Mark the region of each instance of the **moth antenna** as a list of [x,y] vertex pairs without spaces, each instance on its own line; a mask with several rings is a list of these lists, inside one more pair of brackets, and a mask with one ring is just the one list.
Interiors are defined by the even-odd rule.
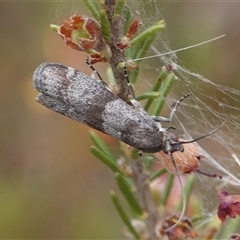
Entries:
[[212,135],[218,131],[224,126],[225,126],[228,121],[230,117],[230,114],[228,114],[228,116],[225,120],[218,128],[207,134],[199,137],[192,140],[186,141],[179,141],[178,144],[184,144],[191,143],[195,142],[204,138]]
[[181,221],[182,220],[186,210],[186,205],[187,203],[186,198],[186,194],[184,190],[180,175],[178,167],[175,161],[171,152],[169,152],[169,154],[167,155],[169,155],[172,162],[174,166],[176,173],[180,186],[182,194],[182,197],[183,205],[181,214],[177,222],[173,225],[164,231],[167,232],[168,232],[175,228]]
[[168,52],[160,54],[158,54],[154,55],[141,58],[132,59],[131,61],[136,61],[148,59],[162,56],[167,55],[169,55],[173,53],[177,53],[178,52],[183,51],[196,47],[200,46],[213,41],[217,40],[226,36],[224,33],[223,35],[221,35],[217,37],[201,42],[190,46],[185,47],[175,50]]

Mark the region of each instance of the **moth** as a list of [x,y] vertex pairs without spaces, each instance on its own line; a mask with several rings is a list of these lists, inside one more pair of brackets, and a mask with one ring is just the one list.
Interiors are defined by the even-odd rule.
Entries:
[[188,93],[177,102],[172,110],[169,118],[154,116],[150,116],[140,105],[137,101],[131,105],[120,98],[110,90],[104,81],[94,79],[71,67],[55,63],[42,63],[36,69],[33,76],[34,87],[40,92],[36,99],[37,102],[54,111],[86,125],[100,131],[137,149],[146,153],[153,153],[162,151],[172,157],[172,153],[176,151],[184,152],[183,144],[197,141],[216,132],[224,125],[226,121],[217,129],[206,135],[190,141],[179,141],[177,136],[161,126],[160,121],[170,122],[175,113],[179,103],[189,95]]
[[34,73],[33,79],[36,90],[40,92],[36,99],[37,102],[54,111],[102,132],[127,144],[135,148],[144,152],[156,152],[163,149],[163,132],[159,131],[158,124],[144,111],[136,108],[130,105],[114,94],[106,85],[103,81],[99,81],[88,76],[73,68],[54,63],[43,63],[38,67]]

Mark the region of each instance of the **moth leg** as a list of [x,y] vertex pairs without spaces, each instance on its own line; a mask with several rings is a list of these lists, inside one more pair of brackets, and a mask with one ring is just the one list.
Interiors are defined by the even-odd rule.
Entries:
[[132,105],[138,109],[138,110],[144,112],[145,114],[145,111],[139,101],[136,100],[135,93],[133,88],[130,82],[129,77],[129,76],[126,66],[124,66],[123,71],[124,75],[128,85],[129,91],[131,97],[130,101]]
[[[137,105],[138,106],[134,100],[135,100],[135,94],[132,86],[129,79],[128,74],[126,67],[124,67],[123,71],[125,79],[126,79],[128,86],[130,95],[131,95],[133,99],[129,100],[131,101],[133,105]],[[97,76],[98,80],[102,81],[106,86],[107,87],[108,87],[107,83],[104,81],[98,72],[93,66],[90,61],[89,57],[87,57],[86,62],[86,63],[88,66],[93,72],[96,76]]]
[[129,92],[132,96],[132,98],[136,100],[134,90],[130,82],[129,77],[129,75],[126,67],[126,65],[123,69],[124,76],[127,82],[129,90]]
[[171,117],[167,118],[159,116],[152,116],[153,120],[157,122],[171,122],[176,113],[177,110],[180,104],[183,100],[193,94],[189,93],[185,95],[178,100],[174,105],[171,111],[170,116]]
[[[141,109],[142,107],[138,101],[136,100],[134,91],[129,79],[128,72],[126,67],[124,67],[123,71],[125,79],[126,79],[129,90],[129,92],[131,96],[130,103],[131,101],[132,105],[136,107],[137,108]],[[110,91],[112,91],[108,86],[107,84],[102,78],[98,72],[93,66],[90,61],[89,57],[87,57],[86,62],[86,63],[88,66],[93,72],[97,77],[98,78],[97,81],[101,81]]]
[[100,80],[105,83],[102,78],[98,72],[93,66],[90,61],[89,57],[87,57],[86,62],[86,63],[88,66],[98,78]]
[[222,179],[222,176],[217,174],[210,174],[203,172],[199,169],[195,170],[197,171],[194,171],[198,173],[209,177]]

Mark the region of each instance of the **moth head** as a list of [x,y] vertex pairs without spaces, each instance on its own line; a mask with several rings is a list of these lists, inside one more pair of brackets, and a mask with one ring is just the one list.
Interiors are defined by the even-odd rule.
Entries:
[[181,143],[178,139],[178,135],[170,132],[166,132],[166,135],[163,141],[163,152],[167,154],[172,154],[174,152],[178,151],[183,152],[184,150],[184,146],[183,148],[182,141]]

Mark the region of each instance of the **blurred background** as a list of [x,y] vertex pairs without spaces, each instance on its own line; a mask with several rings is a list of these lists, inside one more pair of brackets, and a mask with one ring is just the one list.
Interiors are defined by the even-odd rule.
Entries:
[[[88,127],[48,110],[33,100],[37,94],[32,85],[32,76],[34,71],[39,64],[46,61],[59,63],[74,67],[87,74],[92,74],[85,64],[86,57],[85,53],[75,51],[66,46],[58,35],[49,28],[50,23],[61,24],[63,20],[74,14],[90,15],[82,1],[65,3],[57,1],[41,2],[17,2],[0,2],[0,27],[1,31],[0,46],[0,77],[1,81],[0,94],[0,127],[1,131],[0,146],[0,239],[24,238],[87,239],[99,238],[104,239],[123,238],[122,231],[123,225],[111,202],[109,195],[110,190],[116,190],[113,174],[95,158],[89,152],[90,140]],[[216,2],[212,3],[202,2],[164,2],[158,1],[158,6],[161,11],[159,19],[164,18],[167,24],[167,29],[164,34],[168,37],[171,49],[176,49],[200,42],[222,34],[226,34],[225,38],[201,47],[179,53],[178,56],[185,65],[216,83],[239,89],[239,83],[240,69],[239,65],[240,47],[239,15],[240,3],[235,2]],[[105,135],[101,134],[104,140],[113,151],[119,154],[117,141]],[[96,68],[104,78],[107,64],[96,64]]]

